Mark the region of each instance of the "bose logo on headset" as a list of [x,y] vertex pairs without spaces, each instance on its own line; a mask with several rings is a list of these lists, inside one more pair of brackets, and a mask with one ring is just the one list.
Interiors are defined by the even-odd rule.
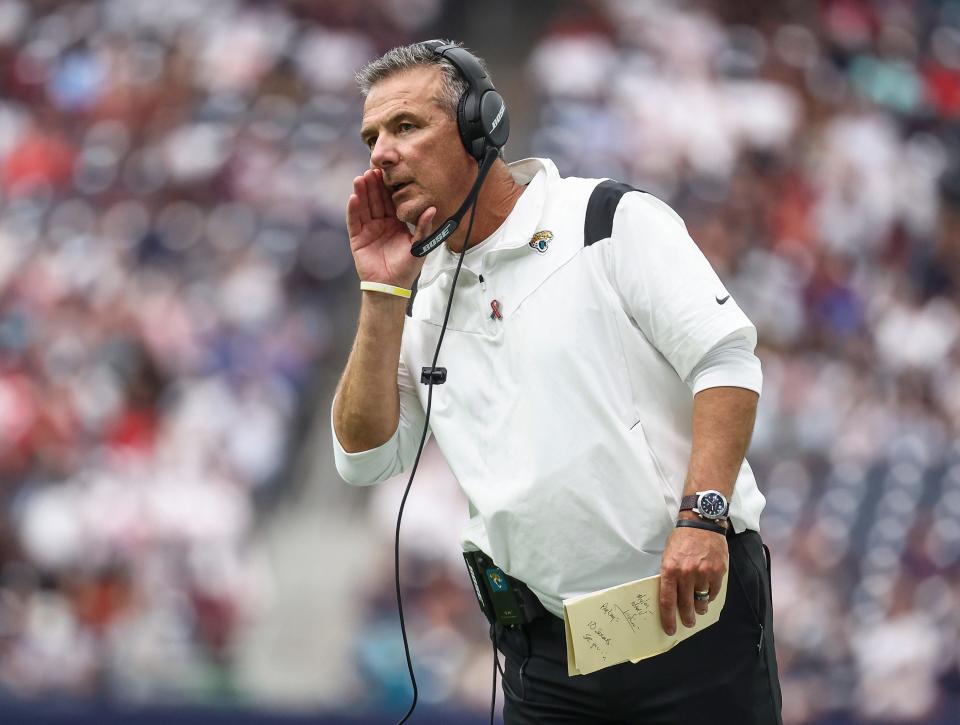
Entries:
[[505,104],[502,104],[500,110],[494,119],[491,125],[490,130],[491,133],[496,129],[504,115],[506,108]]
[[454,219],[449,219],[443,226],[421,245],[420,250],[422,252],[421,256],[430,252],[442,243],[456,230],[459,225],[458,220]]

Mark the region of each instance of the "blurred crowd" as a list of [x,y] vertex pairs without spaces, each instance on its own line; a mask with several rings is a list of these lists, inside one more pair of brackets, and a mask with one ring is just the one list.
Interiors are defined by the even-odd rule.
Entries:
[[367,4],[366,13],[348,3],[272,3],[225,0],[95,0],[75,2],[0,0],[0,570],[0,694],[150,699],[233,696],[232,650],[247,613],[270,588],[249,573],[245,558],[252,528],[265,505],[281,494],[314,396],[315,371],[331,350],[338,278],[354,274],[343,236],[343,191],[367,157],[354,132],[360,107],[352,72],[382,45],[400,42],[406,22],[389,2]]
[[[235,695],[231,669],[236,638],[270,584],[251,575],[246,560],[252,529],[291,480],[290,464],[304,444],[306,412],[326,406],[330,391],[316,390],[317,370],[336,371],[343,359],[337,313],[355,293],[355,275],[344,239],[343,206],[352,178],[368,161],[356,133],[361,107],[352,72],[388,48],[434,31],[444,0],[355,2],[222,0],[0,0],[0,698],[59,694],[139,700]],[[564,175],[616,177],[672,204],[759,332],[765,386],[749,458],[768,501],[761,528],[770,547],[785,720],[797,725],[848,712],[870,721],[925,721],[960,703],[960,125],[960,2],[952,0],[689,1],[588,0],[555,5],[522,64],[494,76],[499,85],[532,89],[526,97],[506,97],[516,118],[532,117],[532,152],[553,158]],[[408,624],[424,700],[483,709],[493,654],[454,541],[467,508],[435,450],[419,476],[404,535]],[[380,582],[366,593],[367,625],[357,635],[353,663],[365,684],[357,701],[399,705],[410,697],[392,593],[392,526],[399,498],[396,482],[371,491],[363,526],[383,540]]]

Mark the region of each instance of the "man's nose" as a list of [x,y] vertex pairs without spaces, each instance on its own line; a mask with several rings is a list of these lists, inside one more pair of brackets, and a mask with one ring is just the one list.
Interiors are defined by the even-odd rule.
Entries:
[[385,168],[396,164],[400,158],[393,140],[388,136],[382,135],[377,138],[372,150],[370,159],[372,168]]

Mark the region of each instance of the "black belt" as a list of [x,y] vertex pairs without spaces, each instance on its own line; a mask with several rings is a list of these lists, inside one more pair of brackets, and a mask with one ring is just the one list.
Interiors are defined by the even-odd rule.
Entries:
[[507,575],[482,551],[464,552],[464,557],[481,609],[491,625],[498,621],[501,625],[513,626],[529,623],[535,619],[548,613],[536,595],[521,581]]

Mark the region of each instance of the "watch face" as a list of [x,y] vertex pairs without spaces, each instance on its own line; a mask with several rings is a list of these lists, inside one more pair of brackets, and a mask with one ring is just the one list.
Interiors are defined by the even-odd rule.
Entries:
[[714,492],[706,492],[699,497],[698,504],[698,508],[701,514],[707,518],[718,518],[723,517],[726,513],[727,505],[725,499],[721,494]]

